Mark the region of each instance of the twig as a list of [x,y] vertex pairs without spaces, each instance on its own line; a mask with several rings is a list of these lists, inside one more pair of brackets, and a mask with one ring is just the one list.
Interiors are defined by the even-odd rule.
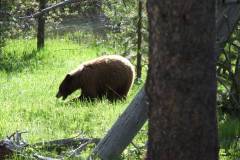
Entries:
[[71,158],[80,154],[82,150],[84,150],[87,146],[88,144],[95,143],[95,144],[99,142],[94,140],[96,139],[90,139],[90,140],[82,144],[77,148],[70,152],[69,158]]
[[136,150],[137,150],[137,154],[140,154],[141,152],[139,147],[137,146],[132,142],[131,143]]
[[136,152],[135,152],[139,159],[141,154],[141,152],[144,150],[142,149],[146,149],[146,145],[140,146],[135,145],[132,141],[131,143],[136,150]]
[[233,98],[234,101],[239,107],[240,105],[236,99],[235,98],[230,91],[230,89],[228,89],[228,88],[225,84],[221,78],[217,77],[218,82],[222,84],[229,94],[229,96]]

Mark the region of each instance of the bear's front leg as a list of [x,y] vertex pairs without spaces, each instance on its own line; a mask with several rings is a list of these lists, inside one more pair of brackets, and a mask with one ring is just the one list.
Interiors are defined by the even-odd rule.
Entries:
[[77,98],[81,101],[87,101],[85,100],[90,101],[94,101],[96,99],[97,95],[92,93],[93,94],[87,93],[89,94],[83,93]]
[[84,101],[88,99],[90,99],[86,97],[86,96],[82,94],[77,98],[81,101]]

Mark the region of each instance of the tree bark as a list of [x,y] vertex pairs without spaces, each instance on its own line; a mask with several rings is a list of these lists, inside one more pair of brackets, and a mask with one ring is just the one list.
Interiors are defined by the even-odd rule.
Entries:
[[141,78],[142,66],[141,62],[142,58],[141,50],[142,34],[141,29],[142,31],[142,9],[143,5],[142,2],[143,4],[142,0],[139,0],[138,9],[138,19],[137,32],[138,36],[137,47],[137,68],[136,66],[137,70],[137,74],[136,76],[137,80],[140,80]]
[[0,1],[0,55],[2,54],[3,50],[2,50],[5,45],[5,40],[8,38],[7,33],[7,32],[10,28],[10,20],[11,14],[10,16],[11,4],[13,2],[9,1]]
[[[45,19],[43,15],[42,15],[38,17],[38,27],[37,31],[38,29],[37,34],[37,49],[39,50],[44,47],[44,39],[45,35],[44,37],[45,23]],[[39,3],[39,11],[43,10],[44,9],[46,4],[46,0],[40,0]]]
[[149,98],[149,135],[147,159],[152,160],[210,160],[218,160],[218,145],[216,115],[216,75],[215,71],[216,65],[216,56],[214,48],[215,44],[215,0],[202,1],[194,0],[179,1],[167,0],[155,1],[157,0],[148,0],[147,4],[149,19],[150,38],[149,45],[149,68],[147,80],[146,91]]

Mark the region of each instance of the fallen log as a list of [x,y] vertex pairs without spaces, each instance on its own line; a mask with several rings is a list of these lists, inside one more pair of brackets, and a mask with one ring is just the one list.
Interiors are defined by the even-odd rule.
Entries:
[[105,160],[111,160],[115,158],[120,155],[125,148],[132,140],[137,133],[141,128],[145,122],[147,118],[148,104],[147,97],[145,93],[144,87],[143,87],[121,116],[120,116],[116,122],[108,132],[106,136],[101,140],[94,150],[93,153],[94,154]]

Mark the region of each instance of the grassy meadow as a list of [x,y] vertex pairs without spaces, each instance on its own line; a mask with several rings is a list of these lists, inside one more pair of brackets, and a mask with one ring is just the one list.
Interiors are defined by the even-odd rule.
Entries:
[[17,130],[29,132],[23,136],[30,143],[41,141],[71,137],[75,136],[80,133],[84,137],[103,137],[106,132],[126,107],[141,86],[142,85],[134,85],[126,101],[122,101],[115,103],[111,103],[106,100],[89,103],[87,102],[70,102],[71,99],[79,96],[80,92],[77,91],[65,101],[59,100],[55,97],[60,83],[68,72],[77,67],[80,63],[98,56],[99,53],[116,53],[111,49],[100,45],[94,46],[80,45],[66,39],[52,40],[46,40],[46,48],[36,53],[36,40],[10,40],[5,48],[4,60],[0,62],[0,111],[1,118],[0,121],[0,137],[3,138]]
[[[24,139],[31,143],[42,141],[47,141],[55,139],[67,138],[75,136],[80,133],[82,137],[94,137],[99,138],[103,137],[106,132],[127,106],[143,84],[134,84],[126,101],[120,101],[116,103],[111,103],[106,100],[93,102],[70,102],[69,100],[79,95],[78,90],[65,101],[59,100],[55,98],[58,88],[60,83],[68,72],[77,67],[80,63],[98,56],[104,53],[117,53],[117,51],[103,44],[83,44],[74,42],[66,38],[58,38],[56,39],[47,39],[45,48],[37,53],[36,48],[36,40],[9,40],[4,50],[4,54],[0,56],[0,132],[0,138],[2,139],[17,130],[22,131],[27,131],[28,133],[24,134]],[[221,160],[228,160],[240,157],[240,142],[236,138],[240,136],[240,120],[237,118],[231,118],[223,114],[219,114],[219,133],[221,149],[220,154]],[[144,155],[144,150],[141,154],[134,146],[130,145],[124,152],[121,159],[131,160],[143,159]],[[146,143],[147,126],[145,125],[133,142],[138,146],[142,146]]]

